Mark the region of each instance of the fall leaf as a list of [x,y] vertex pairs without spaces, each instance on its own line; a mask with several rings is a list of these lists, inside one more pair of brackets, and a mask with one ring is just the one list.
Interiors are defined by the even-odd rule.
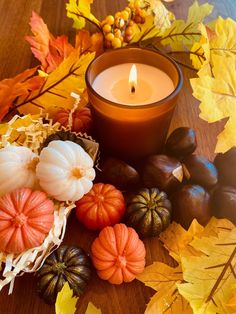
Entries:
[[74,23],[73,22],[73,27],[77,29],[81,29],[85,26],[86,20],[87,20],[94,24],[95,25],[100,29],[100,23],[96,17],[92,14],[90,10],[90,6],[93,2],[93,0],[69,0],[69,3],[66,4],[67,15],[68,17],[73,19]]
[[207,3],[200,6],[196,0],[189,9],[188,16],[186,23],[184,20],[178,19],[173,22],[170,28],[169,28],[161,34],[161,39],[160,37],[161,44],[165,46],[170,45],[172,51],[181,51],[186,48],[190,50],[194,43],[194,42],[199,40],[201,34],[198,28],[199,24],[209,15],[210,15],[213,9],[213,6]]
[[97,308],[92,304],[94,303],[89,302],[89,303],[86,310],[85,314],[102,314],[101,310]]
[[152,38],[156,37],[159,33],[160,31],[154,24],[154,16],[152,15],[148,15],[145,19],[145,23],[143,24],[134,24],[133,27],[133,31],[134,35],[132,38],[131,43],[134,43],[146,40]]
[[80,51],[80,55],[81,54],[88,52],[96,52],[96,55],[100,55],[103,51],[103,37],[102,33],[95,33],[91,36],[88,30],[82,29],[83,30],[79,30],[76,35],[75,48]]
[[28,97],[31,92],[41,87],[45,80],[43,77],[33,76],[37,70],[37,68],[31,68],[33,69],[28,69],[14,77],[9,79],[5,79],[0,82],[0,121],[2,120],[12,106],[15,99],[20,96]]
[[46,69],[48,64],[47,63],[46,58],[49,52],[49,40],[54,37],[50,33],[47,26],[39,15],[33,11],[32,14],[30,21],[31,30],[34,35],[35,36],[26,36],[25,39],[29,42],[31,46],[31,50],[35,57],[41,62],[43,70],[44,69]]
[[72,92],[79,94],[81,94],[86,87],[85,80],[85,72],[87,67],[94,57],[94,53],[88,53],[81,56],[80,55],[79,51],[74,51],[70,56],[61,63],[58,68],[49,74],[45,79],[44,83],[41,88],[31,93],[26,97],[20,97],[15,107],[22,113],[25,114],[31,113],[32,114],[37,114],[44,110],[49,113],[50,113],[57,108],[60,107],[71,109],[74,103],[74,99],[71,95]]
[[195,249],[201,251],[204,255],[200,256],[182,257],[181,261],[183,272],[183,278],[186,283],[177,283],[178,289],[181,295],[187,300],[188,300],[194,312],[198,314],[204,313],[211,314],[220,313],[218,314],[228,313],[227,306],[227,302],[232,295],[232,289],[236,283],[236,227],[230,231],[223,231],[218,234],[218,237],[211,237],[198,239],[194,239],[191,244]]
[[165,313],[169,314],[174,313],[189,314],[193,313],[188,303],[179,293],[176,284],[183,282],[183,276],[182,271],[180,266],[173,268],[163,263],[155,262],[151,265],[146,267],[143,273],[136,278],[141,281],[146,285],[154,289],[157,293],[153,296],[148,304],[146,309],[145,314],[160,314]]
[[210,123],[218,121],[224,118],[229,118],[228,122],[225,126],[224,132],[219,136],[216,148],[216,152],[220,152],[224,153],[232,147],[236,145],[236,80],[235,71],[236,57],[228,56],[227,58],[223,56],[215,54],[211,56],[211,65],[206,64],[203,68],[208,69],[205,71],[201,70],[197,73],[199,77],[190,80],[193,91],[193,96],[201,101],[200,108],[201,112],[200,117]]
[[76,310],[76,304],[78,300],[78,297],[73,297],[73,291],[70,287],[68,283],[69,282],[66,282],[63,287],[62,289],[57,295],[55,306],[55,310],[56,314],[74,314]]
[[199,235],[203,232],[204,228],[198,223],[196,219],[194,219],[190,226],[188,230],[186,231],[181,225],[174,222],[163,232],[161,233],[160,238],[160,239],[163,243],[165,247],[169,252],[170,255],[178,262],[180,262],[182,254],[183,255],[193,255],[197,254],[196,250],[190,246],[189,247],[190,242],[194,239],[195,236]]
[[154,23],[157,28],[161,31],[164,31],[170,27],[172,22],[175,18],[172,12],[168,11],[165,6],[162,2],[161,0],[146,0],[145,2],[149,4],[149,9],[148,7],[147,13],[151,15],[154,15]]
[[34,36],[25,36],[26,40],[30,43],[32,51],[34,55],[41,63],[42,70],[49,73],[56,69],[61,62],[68,57],[70,53],[75,49],[68,41],[67,36],[63,35],[56,38],[50,33],[46,25],[43,20],[39,15],[32,11],[32,16],[30,22],[31,30]]
[[[227,307],[230,313],[235,314],[236,312],[236,292],[234,294],[230,299],[227,304]],[[234,291],[236,291],[236,286],[235,288],[234,286]]]

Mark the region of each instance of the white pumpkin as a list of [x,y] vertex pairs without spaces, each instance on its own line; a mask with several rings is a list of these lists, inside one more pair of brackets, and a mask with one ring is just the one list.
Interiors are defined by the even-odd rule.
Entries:
[[93,184],[92,182],[95,177],[95,171],[93,168],[93,160],[84,150],[81,146],[73,142],[56,140],[49,143],[49,145],[42,150],[39,159],[40,159],[36,169],[36,173],[41,187],[50,195],[60,201],[77,201],[92,188]]
[[34,153],[27,147],[10,145],[0,149],[0,194],[1,196],[18,188],[26,187],[29,188],[35,188],[37,185],[37,181],[35,169],[38,161],[38,156]]

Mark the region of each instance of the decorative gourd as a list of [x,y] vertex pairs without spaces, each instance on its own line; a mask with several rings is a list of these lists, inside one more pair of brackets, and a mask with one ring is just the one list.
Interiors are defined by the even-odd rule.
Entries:
[[0,251],[8,253],[20,253],[34,247],[41,245],[52,227],[54,219],[54,205],[52,201],[48,199],[47,195],[43,192],[39,191],[34,191],[28,188],[21,188],[5,195],[0,198]]
[[92,260],[95,267],[100,278],[108,281],[113,284],[120,284],[123,282],[129,282],[135,279],[137,275],[143,272],[145,264],[145,257],[146,253],[144,245],[133,228],[129,228],[123,224],[117,224],[113,227],[105,227],[100,233],[98,238],[96,238],[92,245]]
[[37,180],[35,172],[36,165],[38,161],[38,158],[36,154],[32,152],[29,148],[21,146],[16,146],[10,145],[6,147],[1,149],[0,150],[0,196],[12,191],[18,188],[25,187],[33,188],[37,185]]
[[95,171],[93,168],[93,160],[79,145],[69,141],[51,141],[49,145],[42,150],[39,159],[40,159],[36,169],[36,173],[42,188],[51,196],[60,201],[76,201],[83,197],[83,195],[89,191],[92,187],[92,181],[95,177]]
[[104,228],[104,227],[118,223],[123,215],[125,210],[125,202],[122,193],[113,186],[109,184],[98,183],[93,186],[93,188],[76,203],[76,214],[78,219],[89,229],[95,230]]
[[[71,131],[74,132],[89,132],[91,128],[92,122],[91,112],[89,108],[85,107],[80,109],[75,110],[72,114],[72,121]],[[54,122],[59,122],[62,126],[67,127],[69,123],[70,110],[67,110],[62,108],[55,114],[53,118]]]
[[65,246],[61,246],[48,257],[45,261],[43,265],[37,273],[39,281],[38,282],[38,291],[42,298],[48,303],[54,303],[56,299],[57,293],[61,290],[64,285],[66,281],[68,281],[70,288],[73,289],[75,295],[81,295],[83,292],[90,278],[91,272],[90,266],[91,266],[89,257],[82,249],[72,246]]
[[125,221],[127,225],[133,227],[138,233],[141,237],[156,236],[160,234],[163,230],[167,228],[170,222],[171,210],[171,204],[167,197],[166,192],[160,192],[157,188],[153,188],[149,189],[145,188],[139,191],[135,196],[131,197],[127,204],[127,208],[125,217]]

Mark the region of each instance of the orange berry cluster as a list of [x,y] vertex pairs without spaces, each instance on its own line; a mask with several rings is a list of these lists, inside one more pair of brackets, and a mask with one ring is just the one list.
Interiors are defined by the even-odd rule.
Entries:
[[140,7],[141,5],[140,0],[136,0],[128,5],[123,11],[118,12],[114,15],[108,15],[101,23],[102,28],[105,38],[105,44],[106,48],[120,48],[125,43],[129,43],[132,39],[134,35],[134,28],[135,24],[141,24],[145,23],[145,19],[146,13],[145,9]]

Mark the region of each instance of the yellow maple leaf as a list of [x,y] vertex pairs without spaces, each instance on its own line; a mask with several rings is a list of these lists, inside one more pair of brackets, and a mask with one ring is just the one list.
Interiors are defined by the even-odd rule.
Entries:
[[[218,121],[224,118],[229,118],[229,120],[225,127],[224,133],[218,137],[216,152],[220,152],[224,153],[232,147],[236,145],[236,77],[235,72],[236,56],[231,56],[225,57],[222,55],[215,54],[211,56],[211,62],[210,67],[211,71],[204,72],[202,71],[198,72],[198,78],[192,79],[190,80],[193,91],[193,96],[201,101],[200,108],[201,112],[200,117],[210,123]],[[209,64],[203,67],[209,68]]]
[[183,278],[186,283],[177,283],[177,286],[180,293],[185,299],[189,301],[194,313],[201,314],[216,314],[214,313],[223,314],[228,313],[227,302],[232,295],[232,289],[236,283],[236,227],[230,231],[225,231],[219,232],[217,237],[204,237],[200,239],[195,239],[190,243],[195,249],[200,251],[204,254],[200,256],[182,257],[181,261],[183,272]]
[[73,27],[77,29],[83,29],[86,23],[86,19],[90,21],[99,27],[100,27],[100,23],[96,17],[91,13],[91,9],[90,6],[93,2],[93,0],[69,0],[69,3],[66,4],[67,15],[68,17],[73,19],[74,23],[73,22]]
[[168,11],[164,4],[163,4],[161,0],[147,0],[145,1],[149,4],[149,8],[147,12],[147,13],[155,15],[154,16],[154,23],[157,28],[161,31],[164,31],[170,27],[172,22],[174,19],[175,18],[172,12]]
[[159,262],[155,262],[151,265],[146,267],[143,273],[136,278],[145,284],[145,285],[153,289],[158,292],[153,296],[148,304],[146,309],[145,314],[161,314],[165,313],[169,314],[174,313],[189,314],[193,313],[188,303],[179,293],[177,287],[177,283],[181,283],[183,280],[183,278],[181,266],[174,268],[167,265]]
[[236,312],[236,285],[234,288],[235,293],[233,295],[229,300],[227,304],[227,307],[230,313],[235,314]]
[[160,236],[160,240],[164,243],[165,248],[168,250],[170,255],[179,263],[182,255],[193,255],[197,254],[197,251],[192,248],[189,244],[194,238],[195,236],[199,235],[203,232],[204,228],[198,223],[196,219],[192,221],[192,223],[188,230],[185,230],[181,225],[174,222],[163,232],[162,232]]
[[190,50],[195,42],[199,40],[201,34],[198,28],[200,23],[209,15],[210,15],[213,9],[213,6],[207,3],[200,6],[196,0],[189,9],[187,21],[181,20],[182,19],[177,19],[172,23],[171,27],[162,33],[161,44],[166,46],[170,44],[172,51],[176,51],[186,49]]
[[102,314],[101,310],[94,306],[93,303],[89,302],[89,303],[86,310],[85,314]]
[[47,76],[43,85],[40,89],[34,91],[26,98],[20,97],[15,107],[19,110],[20,113],[27,114],[29,113],[34,114],[39,114],[42,110],[51,113],[49,112],[55,111],[56,108],[62,107],[68,109],[72,108],[75,100],[71,95],[72,92],[78,94],[82,94],[82,93],[86,87],[85,80],[85,72],[89,64],[94,57],[95,53],[89,53],[81,55],[79,51],[75,51],[70,54],[70,56],[61,63],[57,69],[56,69]]
[[76,310],[76,304],[78,300],[78,297],[73,297],[73,291],[70,287],[68,283],[69,282],[66,282],[63,287],[62,289],[57,295],[55,306],[55,310],[56,314],[74,314]]

